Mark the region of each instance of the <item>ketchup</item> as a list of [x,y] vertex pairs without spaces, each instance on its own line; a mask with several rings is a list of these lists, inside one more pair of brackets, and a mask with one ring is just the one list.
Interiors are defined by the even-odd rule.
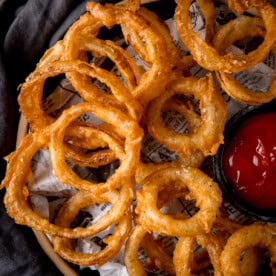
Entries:
[[225,177],[230,184],[232,184],[234,192],[244,201],[252,206],[263,209],[276,209],[276,112],[269,112],[255,115],[246,120],[242,123],[234,134],[234,138],[225,144],[222,162]]

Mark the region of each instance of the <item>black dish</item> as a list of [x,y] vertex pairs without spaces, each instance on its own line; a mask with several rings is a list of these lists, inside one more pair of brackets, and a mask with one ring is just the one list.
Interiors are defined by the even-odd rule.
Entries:
[[[225,143],[219,147],[217,154],[213,158],[213,163],[214,177],[221,189],[224,197],[238,210],[242,213],[255,219],[265,222],[276,222],[276,210],[272,210],[260,209],[252,206],[246,203],[238,197],[234,190],[233,191],[232,185],[228,183],[223,171],[222,160],[225,146],[227,145],[227,142],[231,140],[235,133],[235,131],[240,125],[244,121],[253,116],[261,113],[272,112],[276,112],[276,102],[275,100],[269,103],[259,106],[250,106],[243,109],[239,112],[234,115],[227,123],[225,128],[224,137]],[[275,180],[275,186],[276,184],[276,178]]]

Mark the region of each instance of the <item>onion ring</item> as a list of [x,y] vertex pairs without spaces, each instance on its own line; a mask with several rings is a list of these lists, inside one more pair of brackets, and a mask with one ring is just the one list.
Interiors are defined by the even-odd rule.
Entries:
[[[49,224],[48,228],[48,232],[57,236],[68,238],[79,238],[88,237],[100,232],[110,225],[119,222],[126,213],[132,201],[133,193],[133,183],[129,182],[128,184],[126,181],[119,191],[115,190],[107,193],[102,194],[96,197],[96,198],[89,193],[81,191],[72,196],[68,201],[66,201],[60,210],[55,220],[55,224]],[[67,221],[73,221],[80,209],[88,206],[88,204],[91,206],[97,204],[106,203],[110,202],[112,205],[111,209],[103,216],[94,223],[85,228],[86,227],[81,227],[69,228]],[[60,229],[60,233],[56,230]]]
[[276,15],[275,8],[266,2],[261,1],[262,5],[256,4],[260,1],[247,1],[249,8],[256,7],[263,20],[266,30],[263,43],[255,50],[246,55],[235,55],[232,53],[228,53],[224,55],[220,55],[216,49],[212,46],[207,44],[195,31],[193,31],[188,12],[191,2],[191,1],[178,0],[175,15],[175,19],[177,24],[177,28],[181,39],[186,46],[188,47],[197,63],[206,69],[211,70],[229,72],[236,72],[252,67],[262,61],[268,54],[275,42],[276,31],[274,27],[276,20]]
[[[97,137],[97,134],[99,131],[106,132],[102,125],[95,125],[91,126],[91,124],[88,124],[82,121],[76,122],[74,120],[66,130],[64,142],[71,145],[92,150],[97,148],[100,147],[104,148],[107,147],[107,143],[103,140]],[[113,132],[112,134],[108,132],[107,133],[112,136],[113,136]],[[94,138],[92,139],[88,139],[92,137]],[[117,137],[114,139],[118,139]]]
[[63,146],[64,146],[65,150],[65,158],[71,162],[80,166],[85,167],[97,168],[111,163],[116,160],[116,154],[109,148],[105,138],[107,135],[114,137],[115,142],[121,144],[119,145],[124,145],[124,140],[112,130],[112,132],[107,124],[98,125],[94,125],[88,124],[84,122],[77,122],[73,121],[68,128],[66,128]]
[[223,272],[226,275],[242,275],[239,266],[239,261],[240,255],[243,251],[243,250],[257,246],[267,248],[270,254],[270,257],[272,269],[272,274],[276,272],[275,270],[276,258],[276,247],[275,236],[269,227],[266,226],[259,223],[254,223],[248,226],[245,226],[234,232],[229,238],[221,254],[221,260]]
[[[202,163],[205,158],[204,154],[199,150],[194,153],[189,155],[183,155],[178,153],[179,157],[178,159],[168,162],[165,161],[157,163],[153,163],[149,162],[145,163],[141,159],[137,166],[135,178],[137,183],[142,183],[145,178],[153,172],[157,170],[166,168],[171,166],[194,167],[200,167]],[[163,111],[171,111],[180,113],[181,115],[185,117],[188,127],[189,133],[196,133],[200,127],[201,121],[200,115],[196,113],[193,105],[189,102],[183,104],[183,102],[173,98],[171,98],[165,102],[163,107]]]
[[[137,206],[135,211],[138,215],[138,222],[145,226],[149,231],[153,231],[170,236],[196,235],[209,232],[216,218],[222,200],[220,191],[216,183],[211,180],[208,176],[198,169],[192,168],[171,167],[166,169],[157,171],[146,178],[142,184],[142,189],[137,191]],[[193,216],[187,219],[176,219],[169,215],[160,213],[156,205],[158,192],[172,184],[173,181],[177,181],[178,185],[184,188],[187,187],[189,190],[189,198],[195,199],[200,210]]]
[[[178,152],[186,156],[199,150],[205,154],[203,155],[211,155],[215,154],[219,146],[223,141],[223,133],[226,120],[226,103],[214,85],[210,75],[207,79],[198,79],[193,77],[181,78],[170,83],[162,95],[151,102],[146,112],[147,127],[150,134],[161,143],[167,146],[171,150]],[[201,125],[197,132],[186,135],[176,132],[170,128],[165,126],[162,117],[162,107],[167,100],[177,94],[182,94],[186,96],[193,96],[200,101],[201,119]],[[212,125],[209,124],[213,121]]]
[[[259,269],[260,267],[261,262],[261,258],[259,248],[258,248],[252,247],[254,248],[249,248],[244,251],[243,254],[243,258],[241,262],[240,263],[240,269],[242,273],[242,275],[250,275],[254,276]],[[223,249],[228,239],[234,232],[243,227],[241,224],[228,218],[223,217],[219,217],[216,221],[214,225],[214,228],[216,233],[215,235],[219,238],[222,245],[222,249]],[[221,249],[220,256],[222,251]]]
[[[94,224],[86,228],[79,227],[72,229],[51,223],[46,219],[42,217],[34,211],[32,209],[28,201],[29,193],[27,186],[32,174],[30,164],[32,158],[41,147],[46,147],[48,135],[44,133],[33,133],[24,137],[21,144],[9,159],[8,171],[6,176],[2,183],[2,185],[6,187],[6,192],[4,201],[8,214],[14,219],[16,223],[26,225],[39,231],[43,231],[53,235],[63,236],[69,238],[79,238],[89,236],[101,231],[111,224],[118,222],[130,205],[132,201],[134,183],[133,183],[132,179],[125,179],[124,184],[119,192],[115,190],[111,192],[97,196],[90,193],[82,192],[81,198],[86,195],[86,199],[92,203],[101,203],[112,202],[112,208],[101,218]],[[74,216],[73,210],[61,216],[66,217]],[[71,200],[76,200],[78,203],[79,192]]]
[[[113,189],[119,186],[124,179],[130,178],[134,175],[137,162],[138,162],[142,136],[142,132],[137,123],[129,118],[118,110],[110,106],[106,107],[95,102],[93,104],[87,103],[81,103],[64,111],[51,128],[51,141],[49,146],[54,173],[61,181],[81,190],[85,190],[97,194]],[[119,167],[111,177],[105,182],[93,184],[89,181],[82,179],[71,170],[67,165],[64,158],[65,155],[63,145],[63,141],[66,128],[70,123],[73,120],[84,112],[91,112],[100,119],[112,124],[115,128],[119,128],[118,132],[125,137],[125,141],[124,148],[125,152],[121,154],[119,148],[113,142],[109,144],[110,147],[115,146],[112,150],[118,154],[118,158],[121,162]]]
[[[78,265],[85,266],[95,265],[100,266],[102,265],[117,254],[121,248],[131,229],[131,217],[130,213],[126,213],[118,222],[115,227],[113,235],[109,236],[102,241],[106,243],[106,247],[98,252],[93,253],[89,253],[77,252],[72,248],[72,239],[55,236],[53,238],[53,243],[55,252],[56,252],[65,259],[70,262]],[[77,209],[87,207],[91,202],[84,196],[83,200],[79,198],[77,202],[72,201],[72,202],[62,207],[62,211],[56,218],[57,222],[62,221],[62,226],[69,228],[74,218],[70,214],[70,217],[64,215],[73,208],[75,211],[76,207],[73,204],[77,205]]]
[[136,183],[140,183],[139,184],[143,183],[144,179],[152,173],[158,170],[165,169],[169,167],[174,166],[179,167],[177,166],[186,167],[192,167],[199,168],[205,158],[205,156],[199,151],[196,152],[188,156],[182,157],[180,154],[179,158],[173,161],[167,162],[164,161],[159,163],[154,163],[150,162],[146,163],[141,160],[140,161],[137,166],[135,175]]
[[[263,37],[265,32],[265,28],[261,19],[247,16],[241,16],[224,25],[219,29],[213,41],[214,47],[220,52],[222,52],[234,42],[242,39],[246,37],[254,37],[259,36]],[[255,105],[259,105],[270,101],[276,97],[276,77],[274,76],[269,88],[266,92],[254,91],[250,89],[245,87],[231,74],[221,71],[217,71],[216,75],[224,91],[233,98],[241,102],[248,104]],[[235,28],[238,24],[239,29]]]

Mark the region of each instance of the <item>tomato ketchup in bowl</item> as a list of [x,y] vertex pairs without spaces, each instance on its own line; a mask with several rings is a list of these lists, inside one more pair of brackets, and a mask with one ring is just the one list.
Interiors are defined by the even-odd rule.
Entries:
[[214,169],[215,177],[225,196],[233,206],[242,212],[253,217],[263,221],[276,221],[276,101],[257,107],[250,106],[239,112],[230,119],[226,126],[224,135],[225,141],[214,158]]

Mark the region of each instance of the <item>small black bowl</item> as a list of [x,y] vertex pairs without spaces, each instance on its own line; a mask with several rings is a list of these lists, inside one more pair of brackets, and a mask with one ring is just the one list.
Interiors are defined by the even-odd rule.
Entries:
[[[233,138],[236,129],[240,126],[242,122],[255,115],[268,112],[276,112],[276,102],[275,100],[269,103],[259,106],[250,106],[243,109],[237,113],[227,122],[224,133],[224,144],[220,146],[217,153],[213,158],[213,165],[214,175],[215,179],[219,185],[226,200],[231,204],[238,210],[245,215],[264,222],[276,222],[276,210],[269,210],[257,208],[250,205],[242,200],[235,192],[231,184],[227,180],[224,174],[222,161],[223,159],[224,149],[229,141]],[[275,186],[276,184],[276,178],[275,180]]]

